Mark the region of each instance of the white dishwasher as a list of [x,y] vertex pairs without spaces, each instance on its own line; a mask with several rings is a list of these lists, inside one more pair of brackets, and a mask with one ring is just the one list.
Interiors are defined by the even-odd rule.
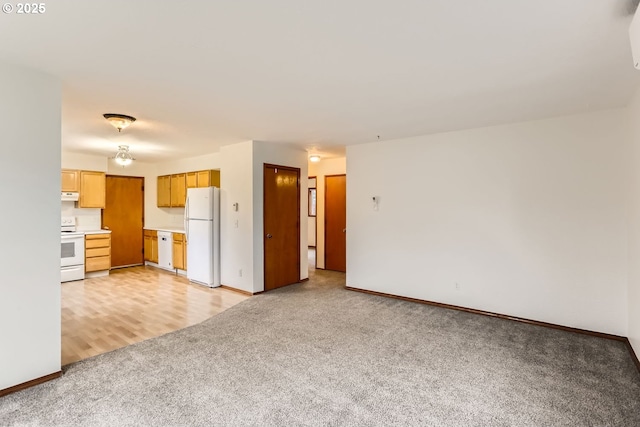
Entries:
[[173,269],[172,262],[172,233],[164,231],[157,231],[158,241],[158,266],[161,268],[171,270]]

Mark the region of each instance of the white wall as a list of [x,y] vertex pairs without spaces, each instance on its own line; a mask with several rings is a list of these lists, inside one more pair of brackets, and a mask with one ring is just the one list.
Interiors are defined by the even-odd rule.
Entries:
[[[221,162],[224,166],[221,169],[221,281],[223,285],[229,286],[249,292],[257,292],[254,287],[253,258],[254,254],[253,237],[254,228],[253,219],[253,141],[221,147]],[[238,203],[239,208],[237,212],[232,209],[233,203]]]
[[[626,110],[611,110],[597,113],[353,146],[347,147],[347,213],[347,285],[353,287],[468,307],[612,334],[627,336],[627,269],[626,162],[629,152]],[[380,197],[379,211],[373,211],[372,196]]]
[[[308,166],[307,152],[297,147],[292,147],[282,144],[254,141],[253,179],[254,232],[254,280],[256,291],[264,291],[264,247],[263,243],[264,229],[264,163],[299,168],[300,174],[300,279],[305,279],[309,277],[308,270],[308,235],[307,230],[308,222],[304,220],[307,216]],[[223,168],[228,166],[224,164]]]
[[[342,157],[343,158],[324,159],[319,162],[313,163],[309,163],[309,176],[316,176],[317,199],[316,234],[316,266],[321,269],[325,267],[324,225],[325,223],[325,176],[330,175],[334,175],[345,174],[347,170],[346,163],[346,158]],[[351,203],[349,194],[347,197],[347,204]],[[347,181],[350,179],[347,175]],[[346,233],[349,234],[349,229]]]
[[628,110],[628,118],[631,129],[631,136],[630,134],[632,152],[629,164],[630,168],[629,207],[629,257],[628,312],[628,337],[636,353],[640,358],[640,88],[637,89]]
[[19,208],[3,210],[3,234],[0,266],[3,275],[0,294],[0,390],[60,371],[61,365],[60,242],[59,226],[61,133],[61,87],[59,81],[47,75],[26,69],[0,64],[0,118],[5,154],[0,160],[0,180],[4,183],[1,188],[2,199]]
[[[315,216],[307,216],[308,230],[308,246],[312,247],[316,247],[316,233],[317,221]],[[308,189],[316,188],[317,184],[317,178],[309,178],[308,181]],[[308,197],[307,198],[307,205],[309,204]],[[317,211],[317,205],[316,208]]]
[[[221,147],[221,278],[222,284],[253,293],[264,291],[263,202],[263,164],[267,163],[300,168],[301,183],[300,188],[301,199],[300,214],[300,258],[301,280],[308,277],[307,237],[306,208],[305,200],[307,192],[307,156],[305,151],[284,145],[255,141],[247,142]],[[233,211],[233,203],[239,203],[239,211]]]

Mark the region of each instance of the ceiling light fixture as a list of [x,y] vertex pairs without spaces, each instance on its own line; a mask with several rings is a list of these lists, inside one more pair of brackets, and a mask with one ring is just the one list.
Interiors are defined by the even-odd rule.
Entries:
[[321,159],[322,158],[318,155],[313,155],[309,156],[309,161],[314,162],[319,162]]
[[124,167],[132,163],[133,159],[134,160],[129,152],[129,146],[125,145],[120,145],[116,154],[114,158],[116,162],[117,163],[123,167]]
[[137,119],[131,116],[119,114],[103,114],[104,118],[106,119],[120,132],[127,127],[133,123]]

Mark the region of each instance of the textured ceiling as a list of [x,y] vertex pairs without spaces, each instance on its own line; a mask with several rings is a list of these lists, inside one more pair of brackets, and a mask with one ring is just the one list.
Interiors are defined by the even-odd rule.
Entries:
[[[163,2],[143,0],[47,1],[44,15],[1,14],[0,19],[0,61],[32,67],[59,77],[63,84],[63,145],[66,150],[111,156],[119,144],[129,144],[136,159],[151,161],[215,152],[223,145],[251,139],[295,144],[329,155],[342,153],[346,145],[438,132],[513,122],[625,106],[639,81],[640,73],[633,69],[627,31],[631,20],[630,0],[494,0],[459,2],[444,0],[390,2],[375,0],[311,1],[289,0],[251,1],[240,0]],[[124,113],[139,119],[120,135],[103,118],[102,113]]]

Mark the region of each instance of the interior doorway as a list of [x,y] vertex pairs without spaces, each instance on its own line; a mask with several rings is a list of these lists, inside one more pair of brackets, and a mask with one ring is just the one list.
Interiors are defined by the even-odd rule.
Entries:
[[111,267],[116,268],[143,264],[143,234],[144,212],[144,178],[123,176],[107,175],[106,180],[106,205],[102,212],[102,226],[111,229]]
[[299,188],[300,168],[264,164],[264,235],[263,239],[264,251],[264,287],[266,291],[299,282],[300,278],[300,192]]
[[346,272],[346,174],[325,176],[325,240],[325,269]]

